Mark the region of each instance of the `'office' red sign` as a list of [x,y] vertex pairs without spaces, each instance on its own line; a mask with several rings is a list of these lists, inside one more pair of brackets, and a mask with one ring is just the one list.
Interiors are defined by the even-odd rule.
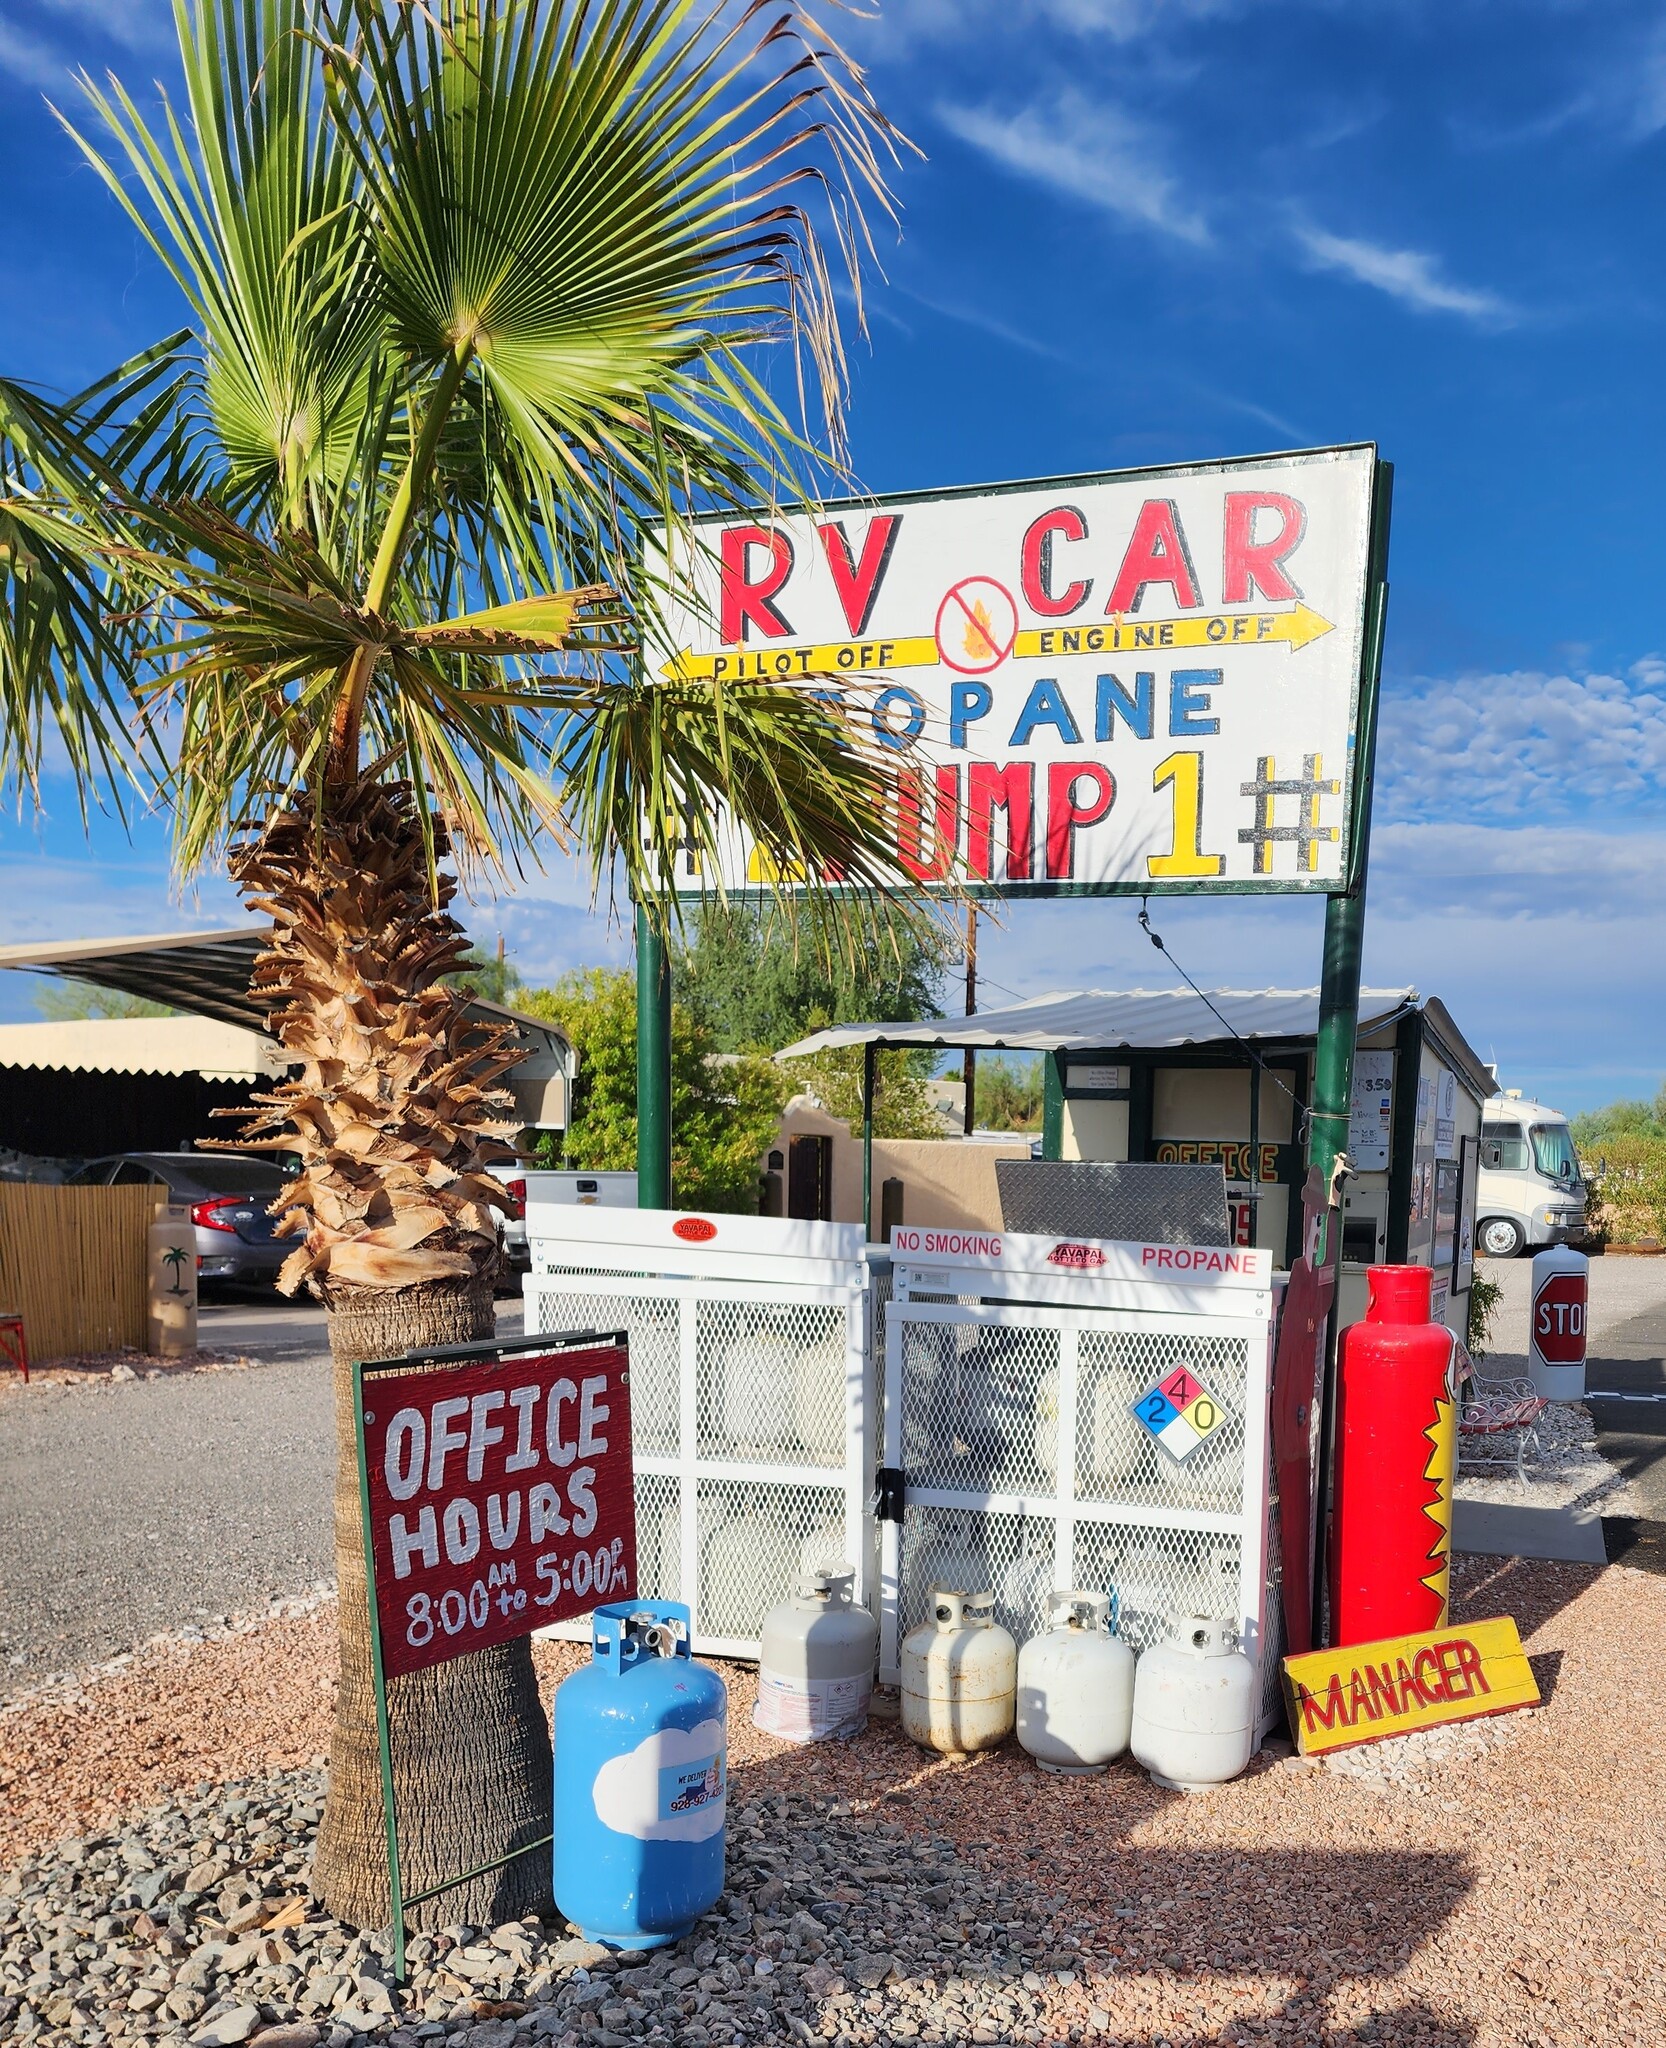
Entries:
[[392,1373],[363,1382],[365,1452],[384,1671],[390,1677],[410,1673],[588,1611],[604,1601],[634,1596],[635,1526],[627,1349],[611,1344]]

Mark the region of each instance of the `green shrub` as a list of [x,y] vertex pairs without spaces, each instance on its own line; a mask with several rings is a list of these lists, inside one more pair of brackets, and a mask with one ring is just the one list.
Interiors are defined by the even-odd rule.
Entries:
[[1581,1168],[1589,1188],[1588,1213],[1601,1240],[1629,1241],[1644,1237],[1666,1238],[1666,1137],[1634,1132],[1603,1136],[1590,1141],[1581,1151]]
[[1466,1346],[1472,1360],[1479,1362],[1487,1356],[1492,1347],[1493,1324],[1503,1297],[1503,1286],[1487,1276],[1476,1266],[1469,1295]]

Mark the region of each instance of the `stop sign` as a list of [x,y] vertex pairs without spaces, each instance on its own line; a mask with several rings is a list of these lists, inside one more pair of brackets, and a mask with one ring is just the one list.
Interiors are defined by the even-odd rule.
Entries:
[[1553,1365],[1579,1365],[1586,1359],[1587,1276],[1582,1272],[1553,1272],[1535,1292],[1531,1328],[1534,1347],[1546,1362]]

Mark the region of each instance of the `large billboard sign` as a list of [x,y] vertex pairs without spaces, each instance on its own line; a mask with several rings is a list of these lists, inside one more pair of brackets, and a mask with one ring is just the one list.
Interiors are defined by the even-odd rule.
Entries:
[[[899,769],[893,826],[900,865],[923,888],[951,884],[1006,895],[1232,890],[1261,893],[1335,890],[1345,882],[1368,585],[1375,448],[1351,446],[1276,457],[868,500],[801,514],[705,521],[694,559],[671,565],[693,587],[688,602],[666,602],[653,662],[668,677],[779,681],[839,693]],[[722,884],[741,889],[776,880],[766,851],[730,837],[724,849]],[[717,881],[686,855],[679,885],[694,892]]]

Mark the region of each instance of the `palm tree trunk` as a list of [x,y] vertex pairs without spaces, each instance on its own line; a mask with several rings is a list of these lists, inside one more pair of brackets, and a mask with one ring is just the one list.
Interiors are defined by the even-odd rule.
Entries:
[[[402,1885],[407,1893],[420,1891],[549,1833],[553,1804],[550,1730],[537,1687],[528,1638],[389,1681],[389,1697]],[[495,1325],[490,1284],[461,1289],[363,1290],[332,1303],[330,1318],[338,1465],[335,1495],[335,1541],[339,1594],[340,1677],[326,1801],[312,1878],[315,1893],[336,1917],[362,1928],[388,1924],[389,1895],[353,1410],[353,1363],[427,1347],[492,1338]],[[549,1907],[551,1865],[548,1850],[528,1854],[410,1911],[410,1923],[430,1929],[461,1923],[491,1927]]]
[[[356,1459],[352,1363],[494,1336],[493,1289],[500,1256],[493,1209],[509,1206],[493,1168],[511,1158],[512,1099],[498,1084],[517,1056],[512,1033],[469,1021],[462,998],[441,982],[467,948],[448,907],[456,882],[443,872],[431,882],[420,797],[405,781],[379,782],[374,770],[319,800],[302,795],[232,853],[231,870],[247,901],[273,919],[253,980],[294,1071],[257,1100],[242,1143],[301,1155],[301,1172],[280,1197],[285,1233],[300,1239],[278,1281],[287,1292],[305,1283],[329,1310],[338,1455],[335,1534],[340,1603],[340,1689],[313,1887],[335,1915],[358,1926],[386,1926],[390,1901]],[[423,1891],[550,1832],[552,1764],[549,1732],[526,1639],[391,1681],[388,1701],[404,1892]],[[415,1909],[416,1925],[497,1924],[545,1905],[551,1888],[548,1855],[529,1854]],[[431,820],[436,858],[448,851],[444,820]]]

